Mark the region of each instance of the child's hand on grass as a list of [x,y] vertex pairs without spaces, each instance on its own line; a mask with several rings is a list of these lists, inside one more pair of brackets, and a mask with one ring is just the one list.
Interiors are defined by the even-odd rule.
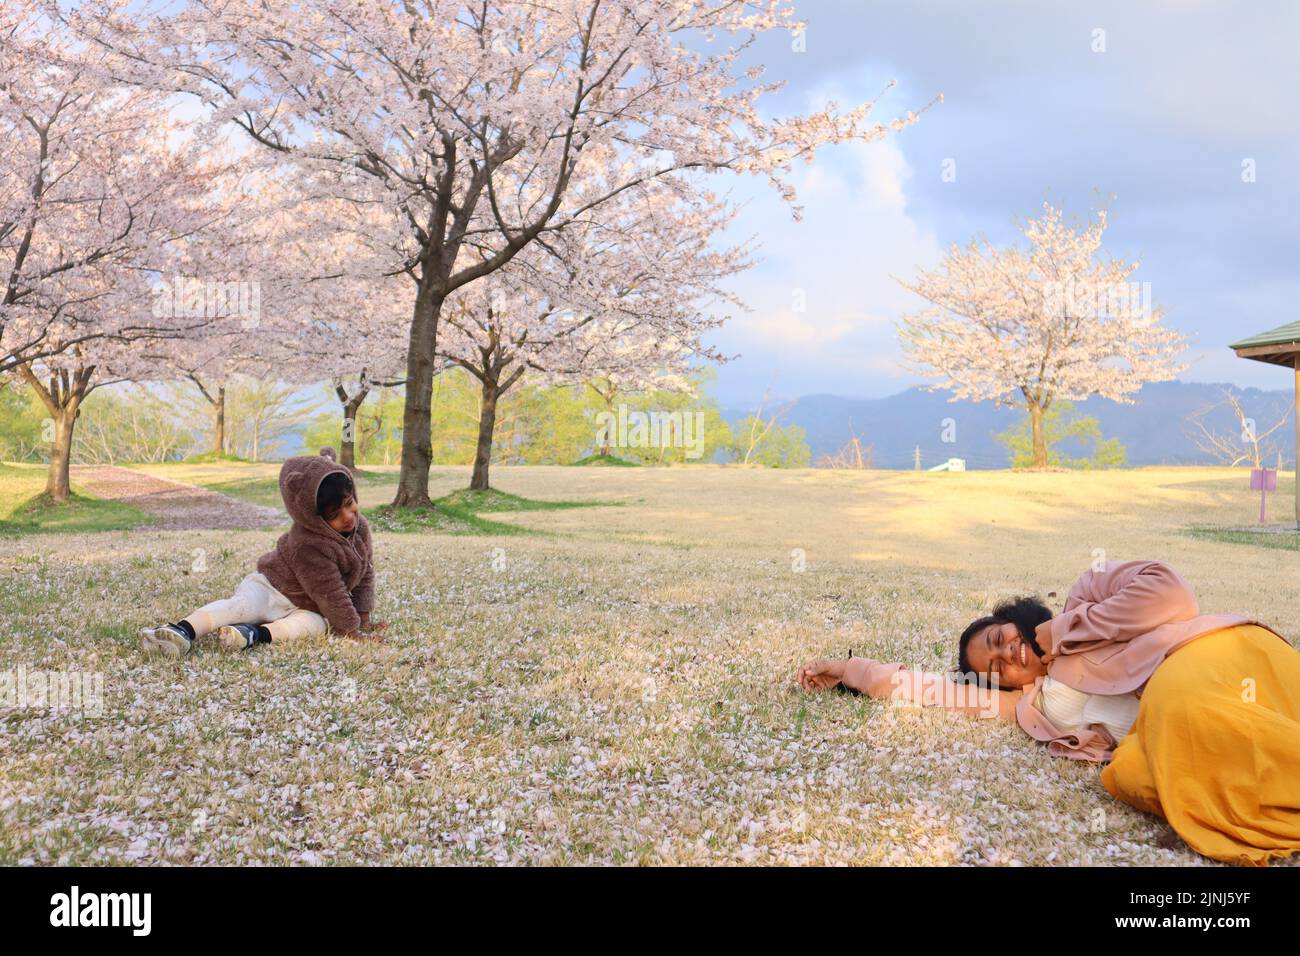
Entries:
[[348,635],[353,640],[366,640],[384,643],[383,631],[388,627],[387,622],[371,621],[368,613],[360,614],[360,624],[357,630]]

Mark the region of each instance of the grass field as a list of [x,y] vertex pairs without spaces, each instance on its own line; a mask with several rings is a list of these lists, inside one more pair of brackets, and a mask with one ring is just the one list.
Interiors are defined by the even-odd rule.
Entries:
[[[282,507],[278,487],[279,463],[238,463],[192,464],[180,462],[155,465],[134,465],[134,469],[154,476],[197,485],[258,505]],[[364,505],[369,506],[391,501],[396,487],[396,466],[368,466],[358,474],[359,491]],[[447,491],[457,487],[457,479],[448,474],[445,480]]]
[[[379,617],[391,623],[388,645],[360,645],[332,638],[226,658],[204,647],[180,665],[143,661],[134,632],[228,593],[274,540],[274,533],[118,531],[29,535],[0,541],[0,671],[102,673],[101,717],[30,708],[0,716],[0,863],[514,863],[1181,864],[1205,862],[1185,847],[1160,848],[1164,824],[1115,802],[1097,782],[1097,768],[1051,757],[1016,727],[934,712],[895,712],[883,703],[837,695],[802,696],[792,684],[796,667],[808,658],[854,653],[936,669],[949,666],[959,629],[1000,597],[1036,591],[1058,610],[1072,582],[1095,558],[1168,560],[1197,587],[1203,610],[1257,615],[1294,640],[1300,629],[1294,566],[1273,548],[1190,533],[1188,528],[1249,526],[1259,508],[1242,471],[1179,469],[1060,474],[775,471],[699,468],[496,468],[499,488],[531,500],[617,504],[482,513],[481,517],[535,534],[377,532]],[[273,504],[275,465],[165,466],[157,473]],[[468,470],[437,469],[436,496],[465,485]],[[391,474],[362,485],[367,505],[389,500]],[[1271,510],[1280,519],[1294,487],[1286,475]]]
[[118,502],[100,500],[81,494],[76,484],[72,483],[73,501],[66,507],[51,507],[42,500],[48,470],[43,464],[0,464],[0,539],[15,534],[29,534],[41,530],[66,533],[127,529],[147,523],[147,516],[137,509]]

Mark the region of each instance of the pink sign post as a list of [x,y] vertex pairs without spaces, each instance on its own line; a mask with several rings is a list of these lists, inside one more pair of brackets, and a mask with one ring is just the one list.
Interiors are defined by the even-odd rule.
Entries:
[[1268,492],[1276,490],[1277,486],[1277,470],[1271,469],[1253,469],[1251,475],[1251,489],[1261,491],[1261,497],[1260,516],[1259,523],[1264,524],[1266,520],[1266,497]]

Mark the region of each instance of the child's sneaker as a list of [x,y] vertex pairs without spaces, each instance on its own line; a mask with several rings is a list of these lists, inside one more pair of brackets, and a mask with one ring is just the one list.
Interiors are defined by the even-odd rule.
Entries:
[[223,626],[217,630],[217,643],[221,651],[232,653],[242,651],[252,647],[257,641],[258,629],[256,625],[246,624],[235,624]]
[[140,632],[143,651],[148,655],[179,659],[187,655],[192,648],[193,643],[187,634],[180,628],[172,624],[166,624],[158,627],[142,628]]

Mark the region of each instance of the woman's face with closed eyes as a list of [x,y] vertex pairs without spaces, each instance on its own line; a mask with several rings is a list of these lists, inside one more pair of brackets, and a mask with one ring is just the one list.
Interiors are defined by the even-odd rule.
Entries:
[[1047,675],[1047,666],[1040,660],[1043,652],[1032,639],[1026,641],[1014,623],[1002,622],[989,625],[971,638],[966,648],[966,654],[970,667],[975,673],[984,676],[989,686],[1007,689],[1017,689],[1034,682],[1037,677]]

